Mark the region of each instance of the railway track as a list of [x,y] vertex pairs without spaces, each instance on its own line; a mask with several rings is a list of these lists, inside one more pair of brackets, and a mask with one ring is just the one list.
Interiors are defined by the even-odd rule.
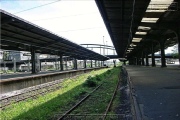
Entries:
[[[90,114],[92,115],[88,114],[84,115],[78,114],[70,114],[75,110],[84,102],[88,99],[90,99],[91,96],[102,87],[104,83],[103,83],[98,86],[87,95],[78,102],[72,107],[66,111],[65,110],[64,114],[57,118],[57,120],[61,120],[72,119],[77,119],[73,117],[81,117],[82,120],[82,116],[84,120],[85,119],[89,116],[95,116],[99,118],[97,119],[105,120],[107,117],[108,115],[109,117],[108,112],[109,112],[111,107],[113,103],[113,101],[116,95],[117,91],[119,87],[120,81],[120,76],[118,76],[118,80],[119,79],[117,84],[112,94],[111,100],[110,101],[107,106],[105,111],[104,114]],[[123,116],[124,118],[124,115],[120,114],[122,115],[120,115],[115,114],[110,116]]]
[[55,81],[39,85],[24,89],[24,91],[20,92],[10,96],[5,97],[1,97],[0,100],[0,109],[2,109],[2,110],[9,106],[9,105],[19,102],[23,101],[30,98],[35,98],[39,95],[43,95],[49,92],[51,92],[61,88],[60,82],[61,84],[62,80],[57,80]]

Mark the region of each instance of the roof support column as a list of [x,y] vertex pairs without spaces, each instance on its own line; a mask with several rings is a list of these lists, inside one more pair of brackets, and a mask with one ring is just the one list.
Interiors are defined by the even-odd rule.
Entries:
[[78,59],[74,58],[74,69],[77,69],[77,60]]
[[139,57],[136,57],[136,65],[139,65]]
[[17,59],[13,58],[13,68],[15,74],[16,72],[16,60]]
[[115,68],[116,66],[116,60],[113,60],[114,66]]
[[31,47],[31,59],[32,65],[32,69],[31,73],[34,74],[36,73],[36,62],[35,55],[35,51],[34,47]]
[[160,42],[161,56],[161,67],[168,67],[166,66],[165,53],[165,49],[164,51],[165,47],[165,44],[164,46],[165,42],[165,39],[161,39]]
[[91,69],[93,66],[92,62],[93,62],[91,59]]
[[41,64],[41,60],[39,66],[40,64],[39,69],[41,72],[42,65]]
[[55,56],[55,70],[59,69],[57,67],[57,56]]
[[148,55],[148,50],[147,48],[145,53],[146,61],[146,66],[149,66],[149,62]]
[[129,61],[129,65],[133,65],[133,58],[130,58]]
[[144,58],[144,52],[142,50],[142,56],[141,60],[143,67],[145,65]]
[[136,65],[136,57],[133,57],[132,60],[132,65]]
[[84,60],[84,68],[87,68],[86,64],[86,60]]
[[65,63],[66,70],[68,70],[67,62],[67,58],[66,56]]
[[96,59],[95,61],[95,68],[96,66]]
[[152,42],[151,46],[152,44],[151,49],[151,55],[152,63],[152,67],[155,67],[156,66],[155,62],[154,49],[154,42]]
[[178,31],[179,31],[178,33],[177,31],[177,35],[178,41],[177,40],[178,43],[178,52],[179,56],[178,54],[179,60],[179,67],[180,67],[180,27]]
[[63,71],[63,56],[64,55],[60,54],[60,70]]
[[141,55],[139,53],[137,57],[138,59],[138,65],[142,65],[141,62],[142,64],[141,59]]
[[123,61],[124,65],[126,65],[126,60]]

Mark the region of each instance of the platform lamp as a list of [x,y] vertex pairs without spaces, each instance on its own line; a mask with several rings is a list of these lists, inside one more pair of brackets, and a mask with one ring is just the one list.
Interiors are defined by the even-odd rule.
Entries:
[[107,54],[108,56],[108,45],[106,40],[106,44]]
[[105,47],[104,36],[103,37],[103,46],[104,44],[103,51],[103,55],[105,55]]

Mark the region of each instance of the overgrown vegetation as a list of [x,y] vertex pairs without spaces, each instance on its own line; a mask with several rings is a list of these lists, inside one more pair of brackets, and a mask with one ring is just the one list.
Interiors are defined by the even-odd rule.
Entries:
[[[38,120],[55,119],[63,114],[73,106],[81,99],[89,93],[97,86],[102,83],[104,84],[99,88],[97,92],[96,92],[79,107],[78,108],[74,113],[79,114],[88,114],[86,113],[93,114],[103,114],[112,96],[112,94],[114,90],[118,80],[118,75],[120,70],[119,67],[117,67],[112,69],[110,68],[103,69],[84,74],[72,79],[66,79],[63,83],[59,84],[61,87],[59,90],[49,93],[43,96],[37,96],[37,99],[29,99],[12,105],[6,109],[2,111],[0,116],[1,120]],[[115,105],[113,105],[111,110],[115,109]]]
[[[93,81],[97,81],[96,82],[99,80],[103,82],[102,86],[94,93],[84,102],[74,111],[73,110],[72,114],[81,115],[91,115],[89,116],[92,120],[92,118],[97,119],[101,118],[105,111],[109,102],[110,102],[112,95],[116,87],[118,80],[118,75],[120,71],[119,67],[115,68],[114,67],[111,71],[110,69],[104,74],[103,75],[94,77]],[[114,111],[118,103],[119,105],[119,94],[120,96],[119,92],[118,95],[114,102],[112,107],[111,108],[112,111]],[[113,114],[116,112],[109,112]],[[93,115],[96,114],[96,116]],[[87,118],[88,120],[88,117]]]
[[[43,96],[37,96],[37,99],[29,99],[12,105],[6,109],[2,111],[0,116],[1,120],[11,120],[9,119],[16,120],[42,120],[50,119],[57,115],[62,114],[67,110],[73,106],[76,102],[88,93],[94,89],[94,87],[83,86],[88,82],[85,81],[91,78],[91,79],[98,78],[96,79],[95,79],[96,85],[100,84],[100,80],[103,73],[104,73],[109,69],[103,69],[101,70],[93,71],[89,73],[81,75],[75,78],[71,79],[66,79],[62,84],[58,84],[62,87],[58,90],[47,94]],[[97,77],[99,75],[100,79]],[[92,77],[87,77],[90,76]]]

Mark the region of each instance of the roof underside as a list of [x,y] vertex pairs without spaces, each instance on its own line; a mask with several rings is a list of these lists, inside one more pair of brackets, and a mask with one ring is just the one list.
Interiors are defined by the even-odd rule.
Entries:
[[95,52],[90,50],[83,47],[64,38],[54,34],[49,31],[31,23],[11,14],[4,11],[0,10],[1,22],[1,49],[12,50],[26,51],[30,51],[31,48],[34,48],[38,53],[53,54],[59,55],[61,54],[65,56],[69,56],[73,57],[77,59],[81,59],[100,60],[107,60],[108,58]]
[[[160,39],[160,36],[170,40],[165,42],[165,48],[166,48],[173,45],[177,43],[177,37],[172,30],[172,29],[176,28],[179,29],[180,23],[179,24],[180,18],[180,14],[178,1],[172,0],[116,0],[112,1],[102,0],[97,0],[96,3],[98,7],[111,38],[116,50],[119,57],[125,57],[127,54],[127,57],[133,56],[141,51],[152,43],[152,41]],[[159,50],[159,46],[156,46],[155,52]]]
[[[134,23],[138,23],[140,24],[142,17],[149,3],[149,0],[136,0],[135,4],[133,4],[133,0],[113,0],[115,1],[99,0],[101,1],[96,1],[98,7],[103,18],[105,24],[111,37],[113,43],[119,57],[124,57],[125,54],[124,54],[128,44],[130,43],[131,38],[130,34],[133,34],[137,28],[138,26],[138,24],[134,24]],[[134,12],[133,10],[134,8]]]

